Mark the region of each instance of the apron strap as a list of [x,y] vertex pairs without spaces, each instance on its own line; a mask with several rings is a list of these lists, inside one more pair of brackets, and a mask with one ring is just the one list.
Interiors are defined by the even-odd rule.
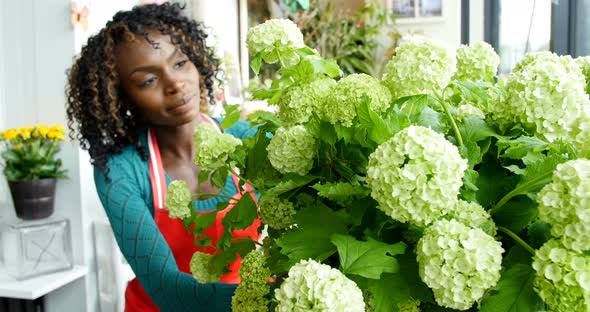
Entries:
[[163,166],[159,149],[155,133],[150,129],[148,129],[147,136],[149,155],[149,166],[150,176],[153,198],[154,211],[160,209],[164,209],[164,205],[167,188]]

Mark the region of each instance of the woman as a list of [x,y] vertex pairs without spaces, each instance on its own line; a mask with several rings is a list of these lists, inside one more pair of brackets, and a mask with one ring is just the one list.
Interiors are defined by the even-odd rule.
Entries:
[[[206,34],[203,26],[183,16],[178,4],[139,6],[130,11],[120,12],[96,35],[92,36],[69,72],[67,115],[69,127],[76,135],[82,147],[89,151],[95,170],[95,183],[99,196],[113,229],[117,243],[136,275],[136,279],[130,282],[126,291],[126,311],[184,311],[230,311],[231,297],[239,280],[236,272],[240,262],[232,264],[234,271],[220,280],[226,283],[200,284],[190,275],[189,264],[192,254],[199,249],[194,246],[194,237],[185,231],[180,221],[169,217],[162,204],[167,183],[181,179],[187,182],[192,192],[215,193],[240,197],[235,177],[229,177],[224,190],[215,189],[209,182],[198,185],[199,168],[191,161],[195,151],[193,134],[197,125],[203,122],[217,123],[200,112],[213,101],[213,86],[219,63],[214,56],[213,50],[205,45]],[[195,210],[212,211],[222,199],[213,197],[194,202]],[[240,123],[226,132],[240,138],[246,135],[246,125]],[[257,235],[256,223],[243,234],[255,239]],[[219,217],[215,226],[221,226]]]

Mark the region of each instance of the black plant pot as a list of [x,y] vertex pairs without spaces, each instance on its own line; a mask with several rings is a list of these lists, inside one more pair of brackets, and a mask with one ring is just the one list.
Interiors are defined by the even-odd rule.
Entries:
[[54,212],[54,203],[56,183],[57,179],[55,178],[48,178],[44,179],[27,181],[8,181],[9,186],[13,200],[15,210],[18,217],[25,220],[34,220],[48,217]]

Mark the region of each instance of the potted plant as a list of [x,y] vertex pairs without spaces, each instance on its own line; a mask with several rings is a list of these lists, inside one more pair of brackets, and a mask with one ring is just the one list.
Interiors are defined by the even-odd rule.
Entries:
[[1,155],[4,161],[4,168],[3,172],[8,182],[17,216],[22,219],[29,220],[45,218],[51,215],[54,209],[54,203],[56,179],[66,177],[66,170],[62,169],[62,161],[56,156],[60,150],[60,142],[65,140],[64,134],[65,130],[61,125],[48,126],[41,124],[32,127],[23,127],[7,129],[0,134],[0,141],[3,146],[3,151]]

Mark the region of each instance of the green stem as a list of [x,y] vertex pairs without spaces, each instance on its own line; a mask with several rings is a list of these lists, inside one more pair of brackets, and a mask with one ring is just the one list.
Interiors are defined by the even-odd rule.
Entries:
[[443,94],[442,96],[437,94],[437,96],[442,107],[445,112],[445,113],[450,121],[458,143],[460,147],[463,146],[463,141],[456,122],[449,110],[448,105],[445,100],[444,95],[444,91],[443,89]]
[[493,215],[498,212],[501,207],[506,204],[509,200],[513,198],[514,196],[519,195],[517,189],[515,189],[507,194],[501,198],[501,200],[496,203],[489,211],[490,214]]
[[497,227],[498,231],[502,232],[508,235],[509,236],[520,245],[532,254],[535,255],[535,250],[517,235],[515,233],[505,227],[499,226]]
[[219,197],[237,201],[238,199],[231,196],[215,193],[195,193],[197,194],[193,194],[192,197],[194,199],[198,199],[202,197]]
[[255,186],[252,182],[247,179],[243,177],[239,174],[232,168],[228,166],[228,170],[234,175],[238,177],[238,178],[251,186],[252,188],[259,189],[259,188]]

